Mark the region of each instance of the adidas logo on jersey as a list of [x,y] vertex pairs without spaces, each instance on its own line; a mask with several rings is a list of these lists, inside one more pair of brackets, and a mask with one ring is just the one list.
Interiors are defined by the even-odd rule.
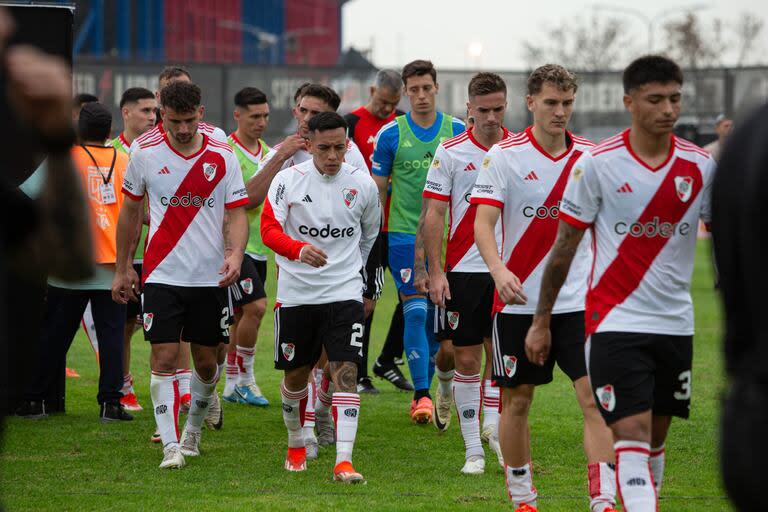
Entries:
[[633,191],[632,187],[630,186],[628,182],[626,182],[616,191],[619,193],[632,193]]
[[171,173],[167,166],[165,166],[160,170],[159,170],[157,174],[169,175]]
[[375,142],[375,137],[372,135],[368,137],[367,143],[370,144],[374,144]]
[[313,202],[309,194],[307,194],[302,200],[302,202],[308,203],[312,203]]
[[434,156],[432,152],[428,151],[424,156],[423,158],[426,159],[430,159],[434,158]]
[[410,142],[411,141],[406,139],[403,143],[403,147],[405,148],[409,148],[413,147],[413,144]]
[[476,168],[472,162],[470,162],[464,169],[464,171],[471,171],[476,170]]
[[525,176],[524,181],[538,181],[539,179],[535,172],[533,171],[532,171],[527,175]]

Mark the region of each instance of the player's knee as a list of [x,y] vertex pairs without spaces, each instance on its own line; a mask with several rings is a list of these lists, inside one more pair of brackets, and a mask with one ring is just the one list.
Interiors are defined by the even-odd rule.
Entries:
[[642,414],[620,419],[609,426],[616,440],[625,440],[646,442],[650,443],[651,439],[651,423],[646,419],[646,415]]
[[267,305],[265,299],[259,299],[248,304],[243,307],[243,311],[244,315],[248,315],[250,319],[260,322],[265,314]]
[[505,389],[503,395],[503,405],[502,410],[513,416],[527,416],[532,402],[532,394],[528,393],[526,389],[519,388]]

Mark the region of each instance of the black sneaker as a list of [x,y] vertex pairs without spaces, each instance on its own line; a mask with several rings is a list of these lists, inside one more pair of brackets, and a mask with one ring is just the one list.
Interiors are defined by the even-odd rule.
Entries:
[[379,394],[379,390],[374,386],[370,378],[371,377],[363,377],[358,380],[357,389],[358,394]]
[[45,405],[44,401],[38,401],[26,400],[20,404],[16,411],[16,415],[30,419],[42,419],[47,417],[48,415],[45,410]]
[[388,381],[401,390],[406,391],[413,391],[414,389],[412,385],[407,381],[397,366],[393,363],[381,364],[378,359],[377,359],[373,367],[373,373],[377,376]]
[[127,421],[133,421],[133,416],[126,412],[123,406],[118,403],[102,403],[100,410],[100,418],[102,422]]

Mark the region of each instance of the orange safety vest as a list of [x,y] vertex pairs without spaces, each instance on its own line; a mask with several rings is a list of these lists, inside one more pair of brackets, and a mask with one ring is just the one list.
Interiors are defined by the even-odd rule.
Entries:
[[98,264],[116,264],[116,236],[119,213],[123,203],[122,186],[128,162],[127,155],[110,146],[106,147],[90,146],[74,146],[71,151],[71,158],[77,173],[81,179],[88,207],[94,251],[94,261]]

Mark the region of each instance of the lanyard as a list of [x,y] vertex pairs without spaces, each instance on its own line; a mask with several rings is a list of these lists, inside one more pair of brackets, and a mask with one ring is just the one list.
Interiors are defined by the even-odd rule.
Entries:
[[91,159],[97,171],[101,175],[104,185],[108,185],[111,180],[116,160],[117,153],[116,148],[112,147],[113,151],[113,156],[109,171],[106,179],[99,169],[100,168],[94,157],[90,152],[85,145],[81,145],[82,149],[86,152]]

